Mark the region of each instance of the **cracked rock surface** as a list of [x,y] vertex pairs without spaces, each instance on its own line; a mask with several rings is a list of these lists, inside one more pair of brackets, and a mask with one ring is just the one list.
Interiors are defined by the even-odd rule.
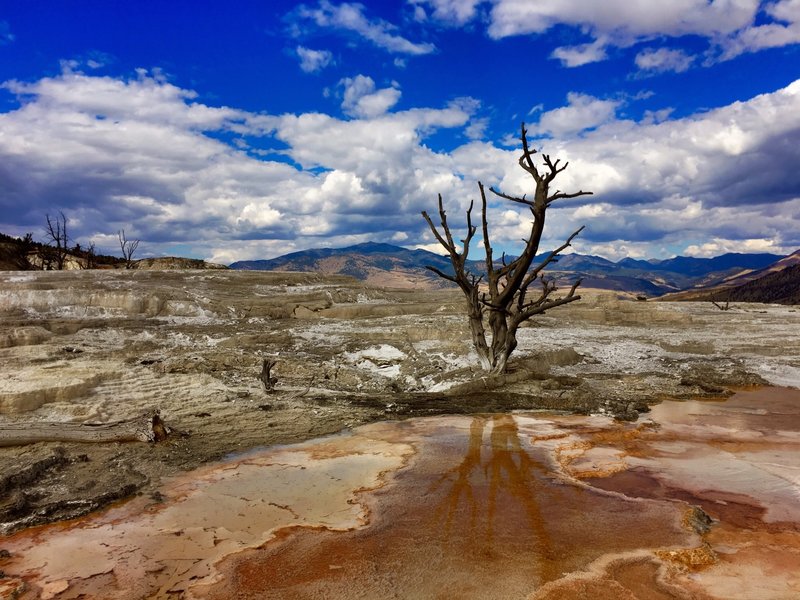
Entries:
[[[370,288],[348,278],[312,274],[227,271],[0,272],[0,427],[35,426],[42,423],[99,424],[134,418],[155,408],[178,434],[160,444],[47,442],[0,448],[0,528],[4,534],[35,524],[72,518],[136,493],[149,498],[162,480],[233,452],[311,439],[377,420],[452,413],[481,413],[544,408],[634,420],[660,399],[728,395],[732,388],[764,384],[800,386],[800,313],[795,307],[739,304],[724,313],[709,303],[640,302],[609,292],[583,291],[584,300],[550,312],[520,331],[518,349],[505,376],[488,377],[477,369],[459,291],[427,292]],[[258,379],[264,356],[276,360],[277,389],[267,394]]]

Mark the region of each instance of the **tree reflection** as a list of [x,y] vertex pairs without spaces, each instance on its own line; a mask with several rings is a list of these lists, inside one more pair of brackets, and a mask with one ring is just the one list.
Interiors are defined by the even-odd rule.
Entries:
[[553,545],[541,508],[556,500],[557,486],[544,480],[549,470],[543,460],[535,458],[521,443],[518,424],[513,415],[473,416],[464,455],[460,462],[437,479],[429,490],[440,497],[432,514],[437,527],[446,539],[457,538],[465,545],[464,550],[484,555],[508,551],[510,546],[533,550],[540,559],[540,575],[544,581],[554,578],[555,562],[551,561]]

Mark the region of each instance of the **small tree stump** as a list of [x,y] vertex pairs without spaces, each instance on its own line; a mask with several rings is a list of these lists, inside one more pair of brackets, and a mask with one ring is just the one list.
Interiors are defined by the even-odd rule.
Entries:
[[266,391],[269,392],[273,391],[278,381],[276,377],[271,376],[271,370],[277,363],[277,361],[264,358],[262,364],[262,370],[259,377]]

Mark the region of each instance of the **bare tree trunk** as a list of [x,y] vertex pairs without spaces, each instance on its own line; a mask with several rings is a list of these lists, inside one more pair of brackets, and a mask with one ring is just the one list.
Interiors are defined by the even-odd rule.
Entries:
[[468,299],[467,304],[469,321],[473,346],[475,348],[482,369],[487,370],[491,370],[492,366],[491,352],[488,346],[484,327],[482,310],[476,295],[474,299]]

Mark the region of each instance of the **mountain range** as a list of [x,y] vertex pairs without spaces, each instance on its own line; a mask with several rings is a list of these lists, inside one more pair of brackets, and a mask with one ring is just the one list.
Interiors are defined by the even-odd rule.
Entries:
[[[547,275],[564,284],[581,277],[584,287],[623,291],[651,297],[690,290],[711,292],[719,288],[733,287],[777,271],[800,261],[800,250],[789,257],[768,253],[754,254],[728,253],[713,258],[679,257],[662,260],[640,260],[629,258],[614,262],[598,256],[575,254],[562,255],[547,268]],[[240,261],[230,265],[232,269],[307,271],[350,275],[371,285],[404,288],[441,288],[451,285],[424,267],[429,265],[449,273],[453,272],[448,258],[425,250],[414,250],[383,243],[368,242],[344,248],[329,248],[300,251],[269,260]],[[479,276],[485,269],[483,261],[466,261],[470,271]]]

